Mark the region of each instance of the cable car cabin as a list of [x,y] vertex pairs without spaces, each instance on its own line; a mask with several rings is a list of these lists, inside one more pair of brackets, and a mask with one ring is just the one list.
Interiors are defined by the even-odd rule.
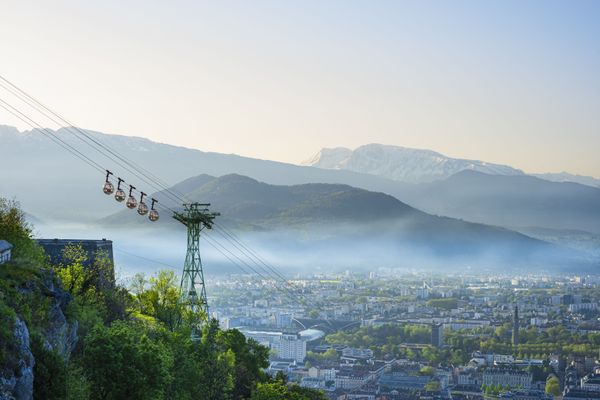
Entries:
[[0,240],[0,264],[3,264],[11,260],[11,253],[13,246],[12,244],[5,240]]

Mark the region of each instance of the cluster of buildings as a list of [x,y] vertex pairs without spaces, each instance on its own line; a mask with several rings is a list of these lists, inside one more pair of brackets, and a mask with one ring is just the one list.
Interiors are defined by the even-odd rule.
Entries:
[[[266,282],[246,277],[229,277],[209,282],[212,309],[223,327],[240,329],[245,335],[271,348],[270,373],[284,372],[298,385],[323,390],[331,399],[352,399],[481,398],[490,390],[501,398],[526,399],[551,398],[545,394],[546,379],[557,377],[564,398],[598,398],[595,389],[600,383],[600,376],[596,375],[597,357],[568,354],[517,354],[533,329],[540,334],[561,326],[572,335],[600,332],[598,309],[600,277],[550,276],[535,275],[518,277],[449,275],[432,277],[417,273],[378,271],[366,275],[349,273],[295,278],[290,282],[298,296],[310,300],[300,304],[271,289]],[[443,364],[429,362],[421,358],[405,359],[372,346],[359,347],[322,339],[337,332],[352,332],[361,327],[377,327],[390,324],[425,326],[432,333],[423,343],[394,343],[418,353],[426,347],[453,350],[445,338],[457,335],[485,340],[497,335],[514,352],[498,353],[475,351],[463,363]],[[321,332],[316,335],[302,335],[306,330]],[[331,357],[333,349],[338,356]]]

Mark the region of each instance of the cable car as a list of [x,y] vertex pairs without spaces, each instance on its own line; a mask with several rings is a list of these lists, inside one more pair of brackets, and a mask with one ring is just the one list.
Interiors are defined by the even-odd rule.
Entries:
[[150,221],[154,222],[158,220],[159,219],[159,215],[158,211],[154,209],[154,206],[157,201],[153,198],[152,197],[151,209],[148,217]]
[[125,192],[122,190],[120,186],[123,181],[124,183],[124,180],[120,178],[118,178],[118,182],[117,189],[114,196],[116,201],[121,202],[125,200],[126,196]]
[[143,199],[146,194],[144,192],[140,192],[141,194],[141,195],[137,211],[138,213],[138,214],[142,215],[142,216],[147,214],[149,210],[147,205],[143,202]]
[[108,195],[112,194],[114,192],[114,188],[113,184],[109,181],[109,177],[112,173],[110,171],[106,170],[107,174],[106,175],[106,179],[103,188],[103,192]]
[[126,205],[129,209],[133,209],[137,207],[137,201],[134,196],[133,198],[132,191],[136,188],[131,185],[128,186],[130,186],[129,195],[127,200]]

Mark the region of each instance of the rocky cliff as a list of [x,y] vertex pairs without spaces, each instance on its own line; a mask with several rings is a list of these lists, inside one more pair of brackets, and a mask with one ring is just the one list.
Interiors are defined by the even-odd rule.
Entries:
[[70,295],[62,289],[51,271],[40,269],[36,270],[30,266],[14,264],[0,265],[0,281],[4,293],[9,292],[8,296],[0,297],[4,312],[3,323],[11,325],[12,335],[7,335],[0,344],[0,400],[28,400],[33,398],[36,359],[32,344],[32,334],[35,334],[44,349],[56,353],[64,359],[68,359],[77,342],[77,321],[69,321],[66,315],[67,307],[71,299]]

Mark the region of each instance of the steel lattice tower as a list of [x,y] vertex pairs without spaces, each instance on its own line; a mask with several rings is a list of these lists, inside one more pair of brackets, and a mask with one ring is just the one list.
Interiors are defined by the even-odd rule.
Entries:
[[[221,214],[209,212],[208,207],[211,204],[192,203],[190,204],[184,204],[184,213],[175,212],[173,218],[184,224],[187,228],[187,251],[181,279],[181,302],[187,306],[194,316],[198,316],[207,320],[208,318],[208,308],[205,284],[199,244],[201,231],[206,228],[211,230],[214,218]],[[196,330],[202,322],[202,319],[197,321],[192,321],[192,337],[196,336]]]

